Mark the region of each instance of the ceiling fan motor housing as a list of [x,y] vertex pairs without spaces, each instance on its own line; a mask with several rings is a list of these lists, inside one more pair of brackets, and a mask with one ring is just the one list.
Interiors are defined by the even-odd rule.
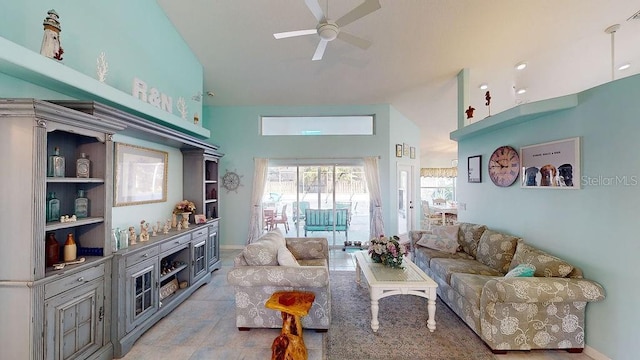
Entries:
[[334,22],[329,21],[323,22],[318,25],[316,29],[318,34],[323,40],[330,41],[336,39],[338,35],[340,30],[338,26]]

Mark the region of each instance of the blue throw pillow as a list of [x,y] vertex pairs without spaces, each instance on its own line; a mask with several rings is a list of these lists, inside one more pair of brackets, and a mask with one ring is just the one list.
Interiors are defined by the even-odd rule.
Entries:
[[535,273],[535,269],[532,265],[526,264],[519,264],[505,275],[504,277],[533,277],[534,273]]

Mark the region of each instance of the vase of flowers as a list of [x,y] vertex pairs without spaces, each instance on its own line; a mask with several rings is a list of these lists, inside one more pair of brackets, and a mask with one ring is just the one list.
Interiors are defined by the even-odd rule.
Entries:
[[[178,220],[184,226],[184,218],[186,217],[188,225],[189,214],[195,211],[196,208],[194,203],[190,201],[186,200],[182,200],[176,204],[173,210],[172,223],[172,227],[176,227]],[[176,215],[182,215],[182,219],[178,219]],[[185,214],[186,212],[186,216],[181,214]]]
[[403,256],[408,254],[407,248],[404,244],[400,244],[398,236],[385,237],[385,236],[381,234],[379,238],[371,239],[368,252],[374,262],[383,264],[392,268],[403,268],[402,266]]

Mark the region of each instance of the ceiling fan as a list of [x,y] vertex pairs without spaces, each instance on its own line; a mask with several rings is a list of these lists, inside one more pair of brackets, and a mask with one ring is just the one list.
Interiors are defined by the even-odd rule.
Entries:
[[366,50],[371,45],[370,41],[342,31],[341,28],[381,8],[379,0],[366,0],[360,5],[355,8],[335,21],[330,20],[323,11],[320,6],[318,0],[304,0],[307,6],[318,21],[318,24],[315,29],[301,30],[277,33],[273,34],[276,39],[280,39],[299,36],[316,34],[320,37],[320,41],[311,60],[321,60],[325,51],[328,42],[338,38],[348,43]]

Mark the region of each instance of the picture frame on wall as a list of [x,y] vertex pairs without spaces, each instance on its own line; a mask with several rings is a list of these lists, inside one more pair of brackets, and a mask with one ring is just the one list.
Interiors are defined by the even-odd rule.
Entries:
[[560,189],[580,189],[581,170],[580,167],[580,136],[566,139],[526,146],[520,149],[521,175],[521,188]]
[[403,145],[401,144],[396,144],[396,157],[402,157],[403,155]]
[[405,143],[403,145],[403,156],[407,156],[407,158],[410,154],[410,148],[409,144]]
[[414,147],[410,147],[410,157],[411,159],[415,159],[416,157],[416,148]]
[[468,157],[468,183],[481,183],[481,173],[482,175],[481,166],[481,161],[482,155],[477,155]]
[[118,142],[115,145],[115,186],[114,207],[162,202],[167,202],[167,176],[168,152]]

